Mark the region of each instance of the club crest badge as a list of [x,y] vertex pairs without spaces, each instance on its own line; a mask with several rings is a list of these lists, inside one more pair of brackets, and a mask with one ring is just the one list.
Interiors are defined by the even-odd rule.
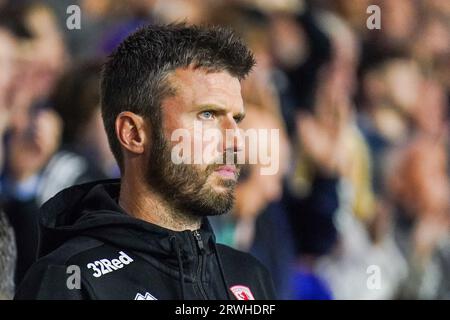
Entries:
[[255,300],[255,299],[252,293],[248,287],[240,285],[236,285],[230,288],[230,289],[234,295],[237,299],[238,300]]

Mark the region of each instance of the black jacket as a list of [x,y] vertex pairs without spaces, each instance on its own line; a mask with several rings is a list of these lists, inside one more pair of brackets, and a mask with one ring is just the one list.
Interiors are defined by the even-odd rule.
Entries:
[[64,190],[44,204],[41,209],[40,226],[41,230],[39,260],[31,267],[16,294],[15,299],[238,299],[275,299],[270,276],[264,267],[250,255],[216,243],[214,235],[206,217],[200,230],[176,232],[136,219],[126,214],[117,203],[121,182],[111,180],[75,186]]

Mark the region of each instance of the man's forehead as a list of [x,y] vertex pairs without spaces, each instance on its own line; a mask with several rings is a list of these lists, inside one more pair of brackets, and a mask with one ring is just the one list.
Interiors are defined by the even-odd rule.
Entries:
[[191,67],[187,68],[181,68],[177,69],[170,75],[169,79],[170,83],[176,91],[176,95],[184,99],[193,104],[201,104],[216,103],[231,107],[242,107],[241,85],[239,80],[231,75],[226,71],[221,71],[211,72],[201,68],[196,68]]

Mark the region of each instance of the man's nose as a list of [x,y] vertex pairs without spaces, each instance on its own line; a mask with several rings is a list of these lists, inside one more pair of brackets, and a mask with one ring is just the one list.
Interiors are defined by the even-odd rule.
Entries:
[[225,149],[231,149],[235,152],[239,152],[243,150],[244,144],[243,138],[242,129],[240,129],[236,121],[232,116],[231,119],[227,119],[226,123],[224,124],[225,138],[226,140]]

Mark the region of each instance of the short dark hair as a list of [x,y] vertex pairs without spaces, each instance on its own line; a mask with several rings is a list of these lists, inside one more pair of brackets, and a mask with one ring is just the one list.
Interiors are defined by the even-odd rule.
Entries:
[[120,145],[115,133],[115,121],[118,114],[124,111],[130,111],[140,115],[149,120],[154,134],[156,129],[161,129],[161,103],[163,99],[175,93],[167,81],[168,74],[178,68],[186,68],[190,66],[204,69],[211,72],[220,71],[226,71],[240,80],[246,77],[255,63],[253,55],[244,43],[229,28],[217,27],[190,26],[184,23],[164,25],[151,25],[143,27],[125,39],[109,57],[103,68],[101,82],[101,104],[103,120],[111,149],[121,169],[123,170],[123,157]]

